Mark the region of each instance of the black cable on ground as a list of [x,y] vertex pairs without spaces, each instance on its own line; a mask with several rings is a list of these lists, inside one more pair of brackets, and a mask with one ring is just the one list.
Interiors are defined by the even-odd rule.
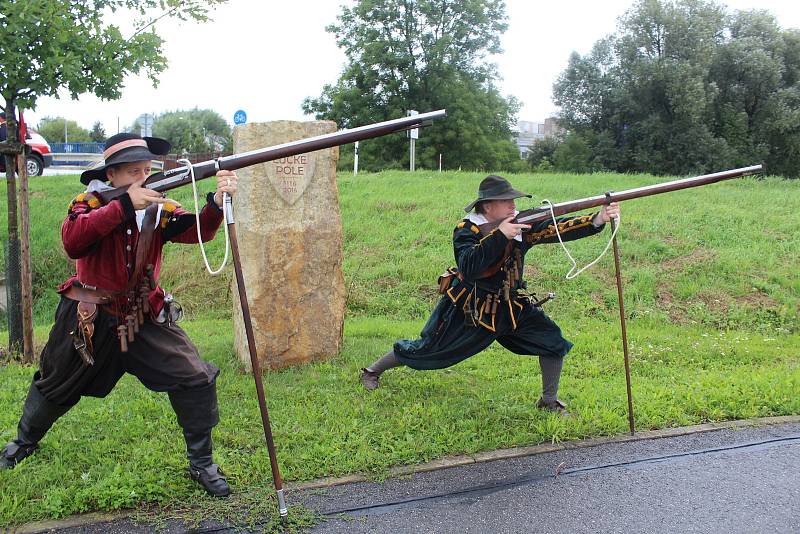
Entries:
[[557,475],[528,475],[450,492],[427,496],[411,498],[386,503],[341,509],[322,513],[325,517],[341,515],[362,516],[378,515],[409,507],[425,502],[436,502],[459,496],[482,497],[502,490],[526,485],[536,482],[551,479],[558,476],[567,476],[580,474],[593,471],[627,467],[629,466],[662,463],[703,455],[742,449],[755,450],[762,450],[794,442],[800,442],[800,435],[794,435],[785,437],[714,448],[686,452],[615,463],[596,465],[564,470]]
[[[704,455],[737,450],[763,450],[800,441],[800,434],[784,437],[706,449],[607,464],[593,465],[560,471],[559,475],[530,475],[513,478],[455,491],[420,497],[412,498],[385,503],[333,510],[320,514],[329,517],[345,515],[354,516],[373,516],[415,506],[421,503],[433,503],[460,496],[481,497],[500,491],[562,476],[571,476],[593,471],[621,468],[630,466],[663,463]],[[230,532],[243,532],[241,528],[223,526],[194,529],[187,532],[187,534],[206,534]],[[257,524],[257,528],[267,524]]]

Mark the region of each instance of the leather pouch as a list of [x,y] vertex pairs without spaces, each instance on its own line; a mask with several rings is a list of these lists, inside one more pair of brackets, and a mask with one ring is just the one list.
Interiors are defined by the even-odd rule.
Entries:
[[438,277],[438,294],[445,294],[450,287],[452,282],[453,277],[458,275],[457,269],[453,268],[449,268]]
[[75,347],[84,363],[89,366],[94,365],[92,338],[95,330],[94,323],[97,316],[97,304],[86,302],[78,302],[77,311],[78,324],[77,327],[77,333],[73,331],[73,340]]

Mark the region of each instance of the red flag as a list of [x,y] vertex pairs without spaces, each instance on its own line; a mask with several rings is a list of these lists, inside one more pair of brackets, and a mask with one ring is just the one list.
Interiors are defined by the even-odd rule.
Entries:
[[25,144],[27,133],[27,129],[26,125],[24,121],[23,114],[22,110],[20,108],[19,115],[19,141]]

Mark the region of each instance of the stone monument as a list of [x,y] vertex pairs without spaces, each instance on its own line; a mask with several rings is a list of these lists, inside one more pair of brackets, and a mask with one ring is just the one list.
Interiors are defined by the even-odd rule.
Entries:
[[[337,354],[341,347],[345,300],[345,291],[342,270],[342,231],[335,166],[340,153],[336,147],[281,159],[238,170],[239,186],[234,202],[236,227],[259,361],[264,366],[275,369],[326,358]],[[233,133],[234,153],[240,153],[337,131],[333,121],[275,121],[236,126]],[[234,341],[237,355],[246,367],[250,369],[250,358],[234,278]]]

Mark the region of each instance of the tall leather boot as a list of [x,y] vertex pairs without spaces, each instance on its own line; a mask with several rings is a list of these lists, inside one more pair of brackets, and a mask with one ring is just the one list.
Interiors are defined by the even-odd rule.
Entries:
[[21,418],[18,424],[18,431],[17,438],[5,446],[0,454],[0,469],[13,468],[21,461],[35,452],[39,442],[57,419],[67,412],[72,406],[61,406],[53,403],[46,399],[32,381],[24,404]]
[[219,421],[218,407],[215,382],[205,387],[191,390],[168,392],[169,398],[183,432],[186,443],[190,477],[197,482],[210,494],[217,497],[224,497],[230,495],[230,488],[223,473],[217,464],[212,463],[212,440],[211,433],[213,428]]

